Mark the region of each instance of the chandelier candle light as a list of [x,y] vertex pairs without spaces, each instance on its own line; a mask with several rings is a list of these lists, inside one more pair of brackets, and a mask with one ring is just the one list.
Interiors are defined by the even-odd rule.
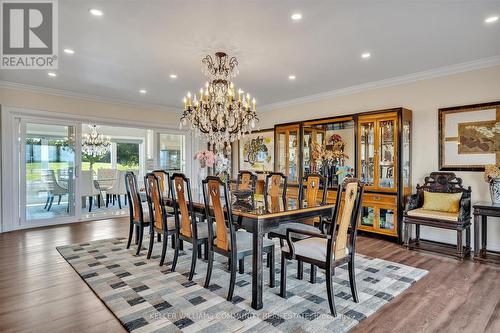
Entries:
[[181,128],[189,124],[190,128],[197,135],[204,134],[209,144],[215,145],[216,151],[219,153],[223,151],[225,143],[230,143],[252,132],[258,121],[255,98],[251,99],[250,94],[245,94],[243,90],[237,89],[230,80],[239,74],[237,58],[228,56],[225,52],[217,52],[214,59],[209,55],[202,59],[202,71],[209,79],[204,88],[200,89],[199,94],[192,95],[190,91],[184,99],[184,108],[180,123]]
[[82,154],[85,159],[90,162],[90,169],[92,170],[94,164],[105,156],[110,150],[111,144],[111,140],[109,136],[104,136],[98,132],[99,126],[95,125],[88,125],[89,129],[89,133],[85,133],[83,136],[82,145]]

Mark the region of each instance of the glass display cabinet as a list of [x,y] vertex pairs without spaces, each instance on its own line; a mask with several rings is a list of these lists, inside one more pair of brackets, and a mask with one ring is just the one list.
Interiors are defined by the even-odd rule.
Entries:
[[299,145],[300,131],[301,126],[299,122],[295,124],[281,125],[275,126],[275,170],[284,174],[288,177],[288,183],[297,183],[300,177],[299,171],[300,171],[299,167],[300,149]]
[[321,174],[326,177],[328,188],[336,188],[338,184],[342,182],[344,178],[355,175],[355,167],[356,137],[355,133],[356,127],[353,117],[337,117],[333,118],[304,122],[302,128],[303,135],[302,144],[303,157],[302,162],[302,174],[317,173]]
[[358,229],[397,237],[401,237],[400,223],[405,202],[405,198],[411,191],[411,111],[401,108],[365,114],[358,116],[358,176],[365,184],[365,196],[363,202],[362,215]]
[[[286,194],[292,197],[298,196],[298,181],[305,175],[311,173],[320,173],[328,179],[328,186],[327,203],[335,203],[337,186],[348,176],[354,176],[365,182],[365,192],[362,204],[362,214],[358,226],[361,231],[381,234],[402,240],[401,220],[406,198],[411,192],[411,143],[412,115],[411,111],[403,108],[366,112],[350,115],[278,125],[275,126],[275,171],[281,172],[288,176],[289,186]],[[317,195],[322,195],[322,188]]]

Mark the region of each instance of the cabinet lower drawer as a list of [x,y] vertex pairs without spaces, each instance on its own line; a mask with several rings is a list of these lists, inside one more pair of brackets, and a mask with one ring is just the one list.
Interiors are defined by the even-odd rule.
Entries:
[[384,205],[397,205],[397,196],[395,195],[376,194],[374,193],[365,193],[363,199],[363,203],[383,204]]

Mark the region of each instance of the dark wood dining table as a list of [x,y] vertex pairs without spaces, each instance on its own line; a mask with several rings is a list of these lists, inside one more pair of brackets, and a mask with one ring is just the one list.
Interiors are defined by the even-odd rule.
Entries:
[[[307,207],[305,201],[301,202],[296,198],[290,198],[275,200],[267,198],[268,202],[267,206],[262,195],[255,195],[254,202],[241,205],[237,203],[232,204],[232,208],[233,220],[238,223],[239,227],[244,229],[248,232],[252,233],[253,237],[252,276],[252,300],[251,307],[257,310],[263,307],[262,297],[263,289],[263,238],[265,234],[287,223],[304,221],[316,217],[327,218],[331,217],[334,206],[329,204],[320,206],[311,207]],[[200,214],[205,214],[205,207],[203,203],[198,200],[199,195],[193,195],[193,206],[196,212]],[[171,206],[172,202],[168,196],[164,195],[164,200],[165,204]]]

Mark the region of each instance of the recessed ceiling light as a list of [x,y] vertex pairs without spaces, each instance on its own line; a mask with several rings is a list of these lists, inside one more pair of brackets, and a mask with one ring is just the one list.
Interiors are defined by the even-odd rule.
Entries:
[[367,52],[363,53],[362,53],[361,57],[364,59],[367,59],[371,57],[371,53]]
[[177,75],[175,74],[171,74],[168,76],[172,79],[176,79],[177,77]]
[[58,75],[54,72],[49,72],[47,73],[49,77],[55,77]]
[[483,21],[486,23],[492,23],[498,21],[499,17],[497,16],[492,16],[487,18]]
[[302,19],[302,14],[300,13],[295,13],[291,15],[292,20],[293,20],[297,21]]
[[74,50],[67,48],[63,50],[66,54],[74,55],[73,54],[75,53]]
[[288,78],[290,80],[295,80],[296,78],[296,76],[294,75],[289,75]]
[[138,91],[142,94],[146,94],[147,92],[147,90],[143,89],[142,89]]
[[103,12],[102,11],[98,9],[92,9],[94,8],[90,9],[89,10],[89,11],[92,15],[97,16],[102,16],[103,14]]

